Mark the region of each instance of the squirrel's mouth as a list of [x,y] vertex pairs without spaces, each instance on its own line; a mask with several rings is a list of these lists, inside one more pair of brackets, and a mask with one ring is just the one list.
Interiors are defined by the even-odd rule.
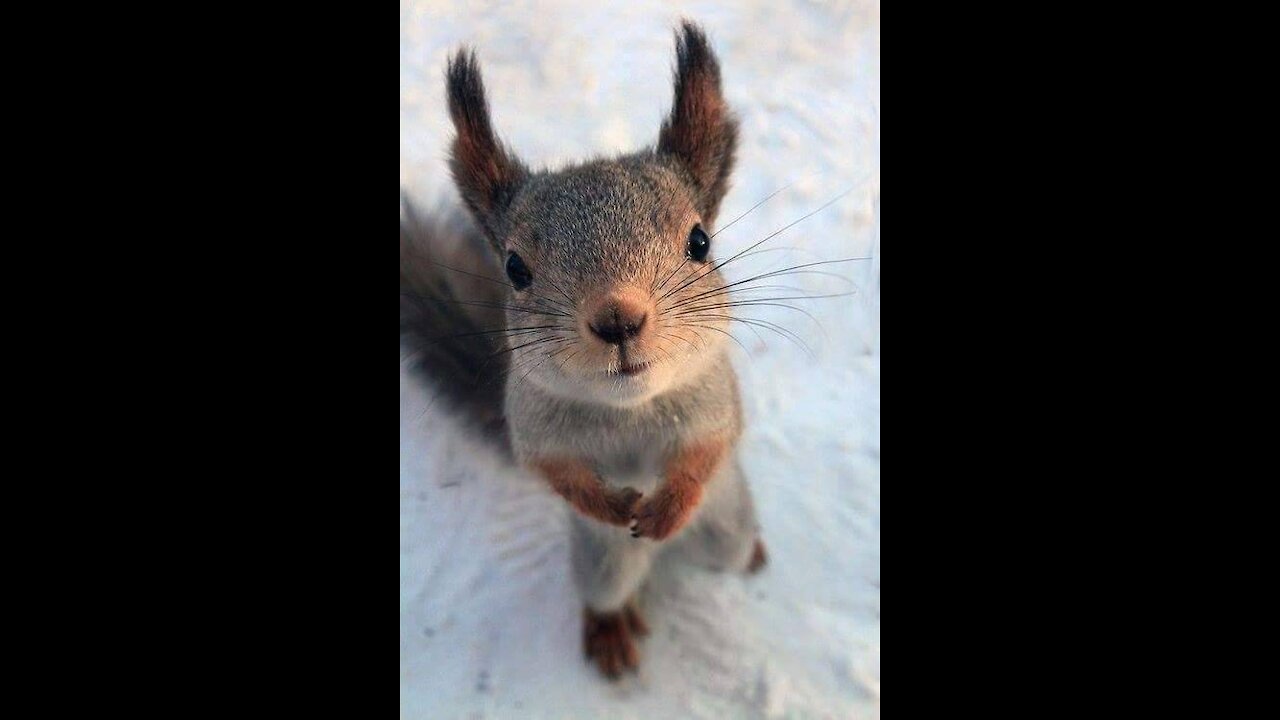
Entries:
[[646,362],[637,364],[621,364],[617,370],[611,370],[609,375],[619,375],[629,377],[637,376],[644,373],[650,368],[650,364]]

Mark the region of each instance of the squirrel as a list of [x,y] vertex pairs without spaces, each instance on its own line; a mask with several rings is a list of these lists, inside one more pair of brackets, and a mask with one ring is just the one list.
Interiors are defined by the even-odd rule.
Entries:
[[596,159],[553,171],[532,171],[495,135],[476,54],[464,47],[450,58],[445,73],[448,108],[455,133],[449,157],[450,172],[470,218],[418,218],[402,195],[400,286],[402,350],[414,356],[417,368],[519,464],[537,474],[572,507],[572,572],[585,606],[583,637],[587,657],[611,680],[638,668],[637,640],[649,632],[636,598],[656,558],[677,546],[698,563],[722,571],[758,572],[767,562],[752,496],[734,452],[744,429],[738,383],[728,354],[729,312],[715,297],[728,285],[712,259],[715,223],[734,165],[739,124],[723,97],[718,59],[700,27],[685,20],[677,30],[673,106],[659,129],[656,146],[613,159]]

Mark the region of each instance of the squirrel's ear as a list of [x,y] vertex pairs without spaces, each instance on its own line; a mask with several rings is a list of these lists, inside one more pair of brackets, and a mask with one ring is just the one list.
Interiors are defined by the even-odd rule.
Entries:
[[498,243],[498,222],[527,175],[526,167],[497,139],[491,126],[489,112],[478,62],[473,51],[462,49],[449,61],[446,72],[446,87],[450,114],[456,133],[451,149],[450,166],[453,178],[464,201],[491,241]]
[[657,152],[678,158],[689,172],[696,186],[699,210],[707,224],[713,223],[721,200],[727,191],[736,149],[738,125],[722,97],[719,64],[702,30],[691,22],[685,21],[677,32],[677,64],[674,83],[674,101],[670,116],[662,123]]

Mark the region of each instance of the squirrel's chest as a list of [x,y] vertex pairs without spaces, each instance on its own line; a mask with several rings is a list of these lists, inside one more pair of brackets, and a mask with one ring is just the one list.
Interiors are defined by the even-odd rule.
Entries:
[[593,458],[597,463],[615,468],[620,472],[642,467],[658,459],[678,445],[682,436],[679,420],[661,417],[654,413],[633,413],[619,411],[601,413],[590,416],[572,415],[565,417],[558,425],[560,432],[559,442],[568,441],[585,456]]
[[677,422],[665,423],[651,414],[605,413],[589,418],[574,414],[545,425],[538,433],[542,452],[571,455],[590,464],[608,485],[632,487],[642,492],[648,492],[656,488],[668,458],[680,444],[681,433]]
[[736,438],[740,425],[734,389],[730,378],[720,380],[722,387],[710,381],[701,384],[699,392],[671,393],[656,401],[634,408],[617,408],[571,401],[541,393],[529,387],[507,397],[507,414],[515,454],[523,461],[556,457],[577,459],[592,465],[608,482],[641,488],[645,483],[661,477],[669,460],[684,447],[713,437]]
[[648,493],[655,489],[663,476],[663,469],[665,462],[665,454],[653,448],[620,453],[607,453],[594,459],[595,468],[607,485],[618,487],[632,487],[641,492]]
[[680,445],[688,430],[688,423],[681,412],[630,411],[619,409],[590,409],[545,403],[530,406],[535,412],[512,413],[511,428],[519,449],[530,455],[566,454],[590,460],[600,466],[622,472],[638,471],[656,462],[660,464],[664,457]]

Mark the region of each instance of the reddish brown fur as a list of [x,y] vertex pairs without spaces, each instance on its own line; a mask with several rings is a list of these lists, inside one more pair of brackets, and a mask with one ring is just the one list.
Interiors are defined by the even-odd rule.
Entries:
[[658,151],[680,159],[699,190],[699,209],[707,225],[714,224],[721,198],[725,195],[734,162],[738,125],[722,96],[719,65],[704,33],[692,23],[685,22],[677,35],[677,62],[673,108],[669,117],[663,124],[659,138]]
[[581,460],[571,459],[542,459],[532,464],[549,483],[551,487],[581,513],[607,524],[622,526],[629,526],[636,505],[642,495],[633,489],[611,489],[604,484],[593,469]]
[[757,540],[754,549],[747,571],[750,574],[755,574],[761,571],[768,563],[768,555],[762,540]]
[[647,637],[650,633],[649,627],[643,617],[635,603],[631,602],[625,607],[624,612],[628,623],[633,634],[638,637],[642,638]]
[[478,63],[473,52],[462,50],[449,62],[446,72],[449,109],[456,133],[452,146],[450,165],[455,182],[463,199],[491,241],[498,244],[498,218],[527,174],[527,170],[517,158],[502,145],[492,129],[486,97]]
[[[523,293],[564,311],[563,333],[575,321],[587,347],[559,361],[569,377],[632,373],[656,362],[651,353],[659,352],[656,291],[646,278],[627,278],[635,287],[621,287],[621,278],[649,262],[628,263],[638,238],[657,238],[641,248],[679,263],[695,223],[712,230],[734,163],[738,126],[722,95],[719,65],[703,31],[688,21],[678,30],[674,101],[660,131],[657,146],[613,161],[594,161],[556,172],[531,173],[495,134],[475,53],[463,50],[450,59],[446,75],[449,110],[455,130],[449,165],[462,199],[502,264],[515,252],[550,289],[533,289],[517,279],[503,298],[477,306],[536,315]],[[597,472],[591,456],[569,457],[558,443],[521,443],[516,432],[518,455],[541,475],[579,514],[613,526],[633,526],[634,536],[663,541],[677,534],[692,520],[705,488],[731,450],[741,418],[735,383],[715,385],[716,401],[730,414],[734,430],[716,429],[705,438],[690,427],[679,435],[683,447],[665,463],[663,484],[646,500],[635,489],[608,487]],[[636,640],[650,631],[634,604],[610,613],[585,612],[584,637],[586,653],[610,678],[638,667]],[[494,352],[455,352],[446,358],[458,375],[489,364]],[[669,290],[664,298],[693,286],[686,295],[724,284],[714,267]],[[635,591],[634,578],[598,578],[617,591],[602,606],[616,609],[619,596]],[[402,222],[402,337],[406,327],[405,294],[426,295],[406,279],[405,234]],[[420,347],[434,347],[449,326],[419,323]],[[685,340],[697,353],[700,334],[691,328],[667,328],[666,340]],[[508,411],[530,396],[518,392],[528,373],[508,387]],[[463,337],[500,342],[502,331],[467,329]],[[490,262],[468,274],[502,287]],[[646,431],[637,437],[637,449],[667,441]],[[592,569],[603,576],[620,570],[608,556]],[[586,279],[566,280],[568,291],[554,280],[575,269]],[[763,565],[763,545],[757,544],[751,570]],[[501,360],[504,371],[515,362],[515,346]],[[741,565],[743,545],[733,544],[733,564]],[[627,546],[625,536],[609,531],[607,540]],[[650,551],[657,550],[635,542],[628,550]],[[451,309],[452,294],[437,305]],[[634,566],[636,576],[648,569]],[[642,224],[651,218],[652,232]]]
[[635,671],[639,664],[639,655],[634,638],[648,636],[648,627],[633,604],[629,604],[623,611],[615,613],[596,613],[588,609],[584,611],[584,645],[587,658],[595,661],[603,674],[612,679],[618,679],[625,670]]
[[715,440],[686,447],[668,462],[664,484],[654,495],[644,501],[637,512],[633,535],[661,541],[669,538],[685,526],[703,497],[703,486],[714,474],[729,451],[729,443],[723,440]]

